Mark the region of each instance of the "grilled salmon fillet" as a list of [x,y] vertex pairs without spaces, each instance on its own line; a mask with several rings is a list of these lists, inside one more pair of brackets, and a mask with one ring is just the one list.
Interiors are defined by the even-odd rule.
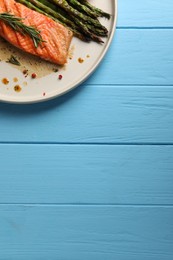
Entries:
[[32,40],[28,35],[24,35],[14,30],[8,25],[1,21],[0,22],[0,35],[13,45],[21,49],[26,52],[40,57],[41,58],[57,64],[64,65],[67,61],[68,51],[73,35],[73,33],[61,24],[56,22],[50,18],[44,15],[30,9],[21,4],[16,2],[13,0],[0,0],[0,13],[6,13],[8,12],[18,17],[23,18],[23,23],[29,26],[33,26],[39,30],[41,35],[44,42],[43,42],[36,48]]

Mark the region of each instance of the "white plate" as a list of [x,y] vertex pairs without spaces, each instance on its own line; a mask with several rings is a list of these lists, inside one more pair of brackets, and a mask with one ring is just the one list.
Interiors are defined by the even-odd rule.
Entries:
[[[106,26],[109,32],[109,37],[106,39],[104,39],[104,44],[90,43],[85,43],[79,40],[74,37],[71,44],[71,60],[69,57],[67,65],[63,68],[59,68],[58,72],[53,71],[51,66],[55,66],[51,64],[44,62],[38,65],[32,64],[33,60],[29,63],[31,63],[28,70],[27,65],[26,68],[29,72],[27,78],[23,73],[21,67],[15,66],[8,63],[2,59],[0,63],[0,78],[1,82],[0,87],[0,100],[2,101],[16,103],[29,103],[43,101],[48,100],[52,98],[63,94],[71,90],[80,84],[89,77],[99,64],[103,58],[107,51],[109,47],[113,37],[115,31],[117,16],[117,0],[110,0],[106,1],[102,0],[91,0],[92,4],[102,9],[111,14],[112,14],[112,18],[108,20],[104,18],[101,18],[101,22]],[[31,78],[31,74],[38,70],[38,77],[34,79]],[[17,84],[21,87],[21,91],[17,92],[14,88]],[[9,83],[5,85],[2,81],[4,78],[8,78]],[[81,64],[79,61],[80,57],[83,61]],[[59,79],[59,75],[62,75],[62,80]],[[43,71],[39,70],[44,67]]]

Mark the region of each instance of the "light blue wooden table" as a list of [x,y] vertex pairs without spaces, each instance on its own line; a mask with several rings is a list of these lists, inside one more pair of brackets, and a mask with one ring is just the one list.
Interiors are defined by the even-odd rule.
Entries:
[[104,60],[92,77],[75,90],[64,96],[45,103],[24,106],[0,103],[0,260],[173,260],[173,254],[173,0],[119,0],[118,27],[111,47]]

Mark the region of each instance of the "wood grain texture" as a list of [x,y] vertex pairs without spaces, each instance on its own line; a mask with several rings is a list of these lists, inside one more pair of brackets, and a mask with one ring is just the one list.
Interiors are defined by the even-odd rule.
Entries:
[[32,259],[37,260],[45,260],[49,259],[54,260],[112,260],[118,259],[119,260],[172,260],[173,256],[173,250],[172,246],[173,240],[173,207],[111,207],[107,206],[87,207],[76,206],[71,207],[61,206],[17,206],[0,205],[0,210],[0,246],[0,255],[2,260],[28,260]]
[[140,143],[144,144],[153,143],[173,143],[173,87],[143,87],[139,86],[133,87],[95,86],[82,86],[66,96],[65,96],[47,103],[31,105],[21,106],[16,105],[0,104],[0,142],[23,142],[78,143],[124,143],[129,144]]
[[173,75],[172,71],[173,65],[173,57],[170,53],[170,50],[172,50],[172,46],[173,30],[166,29],[162,30],[150,29],[144,29],[140,30],[132,29],[131,30],[125,29],[123,30],[117,29],[114,39],[110,48],[104,60],[96,71],[86,82],[88,84],[104,84],[141,85],[173,85]]
[[150,27],[148,28],[157,27],[173,27],[173,15],[172,17],[173,1],[171,0],[162,1],[160,0],[144,0],[146,1],[138,0],[131,0],[133,1],[125,0],[121,0],[119,1],[118,2],[118,22],[117,26],[124,27]]
[[0,152],[1,156],[0,161],[1,168],[0,181],[0,203],[33,203],[76,204],[135,204],[164,205],[173,204],[173,195],[172,191],[173,177],[173,146],[113,146],[105,145],[103,146],[91,145],[11,145],[0,145]]

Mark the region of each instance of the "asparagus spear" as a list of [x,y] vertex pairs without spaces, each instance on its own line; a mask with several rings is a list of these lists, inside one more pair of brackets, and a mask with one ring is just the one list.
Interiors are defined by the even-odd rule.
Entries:
[[[15,0],[18,2],[25,5],[26,6],[31,9],[43,14],[60,23],[65,26],[72,31],[73,31],[74,35],[80,39],[87,42],[90,40],[84,35],[79,32],[75,24],[63,16],[62,16],[58,13],[55,12],[51,9],[47,7],[40,3],[36,3],[39,1],[33,1],[31,0],[29,3],[28,0]],[[31,3],[32,2],[34,3]]]
[[104,32],[107,32],[107,29],[96,19],[94,19],[86,15],[85,15],[77,10],[78,9],[75,9],[71,6],[70,6],[66,0],[52,0],[50,1],[61,7],[65,10],[71,15],[75,15],[74,16],[79,18],[86,22],[86,23],[91,24],[98,28],[100,28],[106,31]]
[[[59,18],[61,22],[62,19],[63,21],[63,23],[73,27],[73,32],[75,27],[75,31],[76,29],[75,35],[78,35],[78,38],[82,39],[85,41],[89,41],[89,39],[91,39],[95,41],[100,43],[103,42],[96,34],[98,33],[98,35],[106,36],[106,34],[102,32],[97,32],[97,30],[100,31],[94,27],[89,26],[89,28],[88,29],[87,24],[84,23],[80,20],[74,16],[71,16],[71,18],[76,24],[75,24],[70,20],[69,20],[63,16],[58,12],[56,12],[50,8],[40,2],[41,1],[43,2],[43,0],[33,0],[29,0],[30,2],[36,6],[37,6],[43,11],[46,13],[47,13],[56,18]],[[78,30],[76,27],[76,25],[80,28]],[[25,0],[16,0],[19,1],[27,1]],[[95,28],[97,33],[96,33],[95,34]],[[45,0],[44,0],[45,3],[47,1]]]
[[[71,16],[71,20],[68,19],[70,18],[66,18],[68,23],[69,27],[72,22],[73,24],[73,28],[74,26],[75,28],[75,23],[78,25],[76,29],[80,30],[81,31],[82,29],[83,33],[84,33],[88,34],[88,30],[93,33],[99,36],[103,36],[103,37],[107,36],[107,30],[94,27],[93,25],[87,24],[86,23],[84,24],[83,25],[82,20],[80,24],[79,25],[78,19],[79,21],[78,17],[73,16],[73,19]],[[66,11],[62,9],[58,6],[51,3],[47,0],[37,0],[42,3],[46,6],[51,8],[52,9],[54,10],[50,11],[53,16],[56,17],[56,12],[64,17],[69,17],[69,15]],[[88,29],[86,31],[86,25]],[[71,21],[73,20],[74,22],[74,23]],[[46,12],[46,9],[45,10]],[[81,28],[78,28],[79,27]]]
[[88,28],[86,24],[82,22],[81,21],[80,19],[76,19],[76,17],[72,15],[72,18],[75,19],[76,24],[77,24],[86,35],[87,36],[93,40],[94,41],[99,43],[103,43],[102,39],[97,35],[91,32]]
[[[75,23],[75,27],[76,25],[78,29],[82,34],[84,34],[87,40],[91,39],[95,41],[100,43],[102,42],[101,38],[96,35],[96,34],[92,32],[95,29],[91,27],[89,30],[88,26],[90,26],[84,23],[79,19],[76,17],[72,15],[70,17]],[[58,12],[63,14],[64,12],[64,16],[68,15],[69,16],[69,14],[64,11],[66,10],[62,10],[59,6],[53,6],[49,1],[45,0],[39,0],[39,2],[45,3],[45,4],[48,8],[49,6],[55,10],[57,10],[52,12],[55,12],[53,13],[52,13],[55,17],[56,15],[56,11]],[[29,0],[31,1],[35,1],[35,2],[38,0]],[[47,10],[46,8],[45,11]],[[70,22],[72,23],[71,20]]]
[[108,19],[110,19],[110,17],[111,17],[109,13],[107,13],[100,9],[92,5],[89,1],[85,0],[78,0],[80,3],[84,5],[97,14],[98,17],[104,17]]
[[98,14],[89,8],[85,5],[81,4],[78,0],[67,0],[67,2],[73,6],[73,7],[79,11],[80,11],[93,18],[97,18],[98,16]]

